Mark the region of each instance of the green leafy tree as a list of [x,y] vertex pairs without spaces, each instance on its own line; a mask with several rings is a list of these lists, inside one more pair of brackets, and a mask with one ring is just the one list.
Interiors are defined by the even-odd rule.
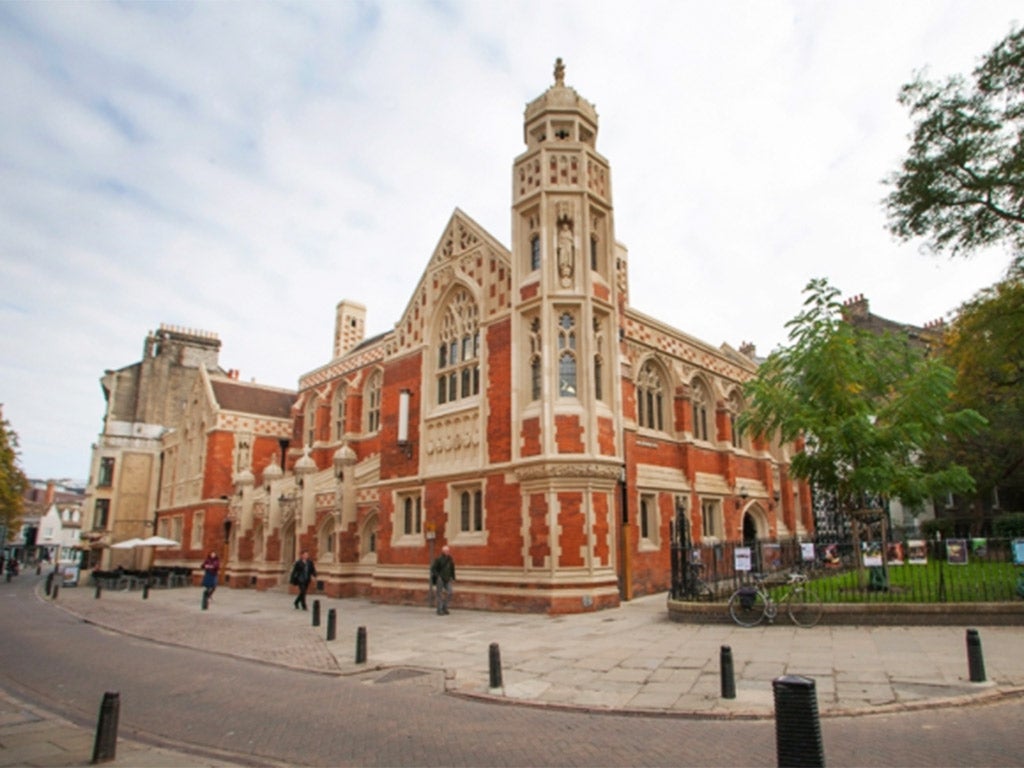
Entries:
[[18,464],[18,437],[2,414],[2,406],[0,406],[0,525],[5,525],[9,537],[12,532],[16,533],[20,525],[25,493],[28,486],[28,480]]
[[880,497],[897,497],[911,506],[948,491],[969,491],[974,485],[965,467],[955,464],[928,469],[919,460],[924,448],[943,436],[968,432],[981,426],[983,419],[970,409],[952,410],[947,407],[954,382],[953,369],[911,347],[904,337],[874,334],[844,321],[837,291],[821,278],[808,283],[803,310],[787,324],[790,344],[773,352],[744,390],[750,405],[740,418],[740,427],[761,435],[777,435],[784,442],[803,440],[804,450],[792,457],[791,472],[815,487],[835,495],[839,513],[849,513],[875,503]]
[[955,392],[951,405],[955,408],[972,408],[985,417],[987,424],[977,432],[942,441],[929,452],[929,459],[936,464],[954,461],[967,467],[977,483],[977,503],[993,499],[993,490],[998,488],[1004,508],[1023,510],[1024,492],[1024,331],[1024,269],[1015,269],[1001,282],[980,292],[962,306],[947,332],[943,357],[956,372]]
[[900,170],[885,180],[893,189],[885,200],[891,231],[903,241],[922,236],[932,252],[965,256],[985,246],[1008,245],[1019,264],[1024,256],[1024,28],[1012,32],[984,57],[969,82],[959,75],[938,83],[925,79],[922,74],[901,89],[899,103],[909,108],[914,124],[910,147]]

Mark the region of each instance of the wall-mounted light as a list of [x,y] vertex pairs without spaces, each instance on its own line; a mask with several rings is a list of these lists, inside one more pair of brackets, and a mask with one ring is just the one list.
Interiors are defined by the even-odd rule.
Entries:
[[409,439],[409,419],[411,392],[409,389],[402,389],[399,394],[398,430],[397,443],[400,448],[407,459],[412,458],[413,448]]

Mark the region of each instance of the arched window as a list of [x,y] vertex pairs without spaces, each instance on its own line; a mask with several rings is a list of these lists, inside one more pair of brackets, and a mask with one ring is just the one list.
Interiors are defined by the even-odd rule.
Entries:
[[380,427],[380,418],[381,396],[382,376],[380,371],[375,371],[369,378],[366,386],[364,400],[366,412],[365,415],[366,433],[372,433],[377,432]]
[[480,389],[480,336],[478,324],[478,306],[466,288],[459,288],[447,303],[439,332],[436,380],[437,384],[437,401],[439,405],[478,396]]
[[706,387],[700,379],[693,381],[692,391],[693,434],[696,440],[709,441],[712,435],[709,431],[709,421],[714,416],[711,412],[711,399]]
[[317,547],[318,551],[318,558],[322,563],[324,560],[333,562],[336,549],[335,544],[335,526],[333,517],[327,517],[319,530]]
[[333,433],[332,437],[334,441],[339,441],[343,439],[346,431],[346,417],[347,385],[341,383],[336,389],[334,394],[332,407],[333,419]]
[[541,260],[540,238],[538,234],[533,234],[530,239],[530,270],[532,271],[540,268]]
[[739,392],[734,391],[729,398],[729,415],[731,438],[732,446],[739,449],[744,447],[743,435],[737,425],[738,418],[743,409],[743,405],[742,398]]
[[649,360],[644,363],[637,381],[637,399],[638,421],[640,426],[659,431],[664,431],[664,422],[665,394],[666,388],[661,372],[653,360]]
[[483,530],[483,516],[482,493],[480,489],[462,490],[459,496],[460,532],[479,532]]
[[593,317],[593,332],[595,353],[593,358],[594,386],[594,394],[595,400],[600,401],[604,400],[604,379],[605,373],[604,358],[605,342],[604,321],[599,317]]
[[318,398],[315,393],[310,393],[306,406],[304,416],[304,425],[305,431],[304,440],[304,444],[310,446],[314,444],[316,437],[316,414],[318,406]]
[[539,318],[534,317],[531,321],[529,327],[529,333],[530,355],[529,360],[531,401],[538,401],[542,395],[542,359],[541,354],[542,350],[541,325]]
[[559,390],[559,397],[577,397],[576,325],[574,316],[569,312],[563,312],[560,316],[558,326],[558,340],[559,356],[558,360]]

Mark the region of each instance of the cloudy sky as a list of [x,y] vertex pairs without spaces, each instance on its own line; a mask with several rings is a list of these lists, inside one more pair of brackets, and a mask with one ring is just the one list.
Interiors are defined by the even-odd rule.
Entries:
[[366,304],[371,335],[395,323],[456,206],[509,245],[512,159],[521,152],[524,105],[550,86],[556,56],[567,64],[566,82],[597,106],[600,117],[598,148],[612,165],[617,238],[629,248],[632,305],[711,344],[753,342],[763,355],[786,341],[784,323],[798,312],[807,280],[825,276],[847,296],[864,293],[876,314],[917,325],[943,316],[1001,275],[1008,258],[999,252],[956,263],[893,241],[885,227],[882,180],[898,166],[911,124],[896,100],[899,87],[925,66],[934,78],[969,71],[1024,15],[1018,0],[621,2],[392,1],[380,2],[0,2],[0,391],[3,414],[20,437],[22,467],[31,478],[86,478],[91,444],[103,426],[102,373],[138,361],[146,334],[164,322],[217,333],[222,341],[221,364],[249,380],[285,387],[330,359],[335,304],[344,297]]

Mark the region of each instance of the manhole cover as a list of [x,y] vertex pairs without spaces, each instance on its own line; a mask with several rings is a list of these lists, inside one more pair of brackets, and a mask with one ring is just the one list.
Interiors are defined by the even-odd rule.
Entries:
[[400,668],[388,672],[375,681],[377,684],[394,682],[414,678],[428,674],[428,672],[414,669],[404,668]]

